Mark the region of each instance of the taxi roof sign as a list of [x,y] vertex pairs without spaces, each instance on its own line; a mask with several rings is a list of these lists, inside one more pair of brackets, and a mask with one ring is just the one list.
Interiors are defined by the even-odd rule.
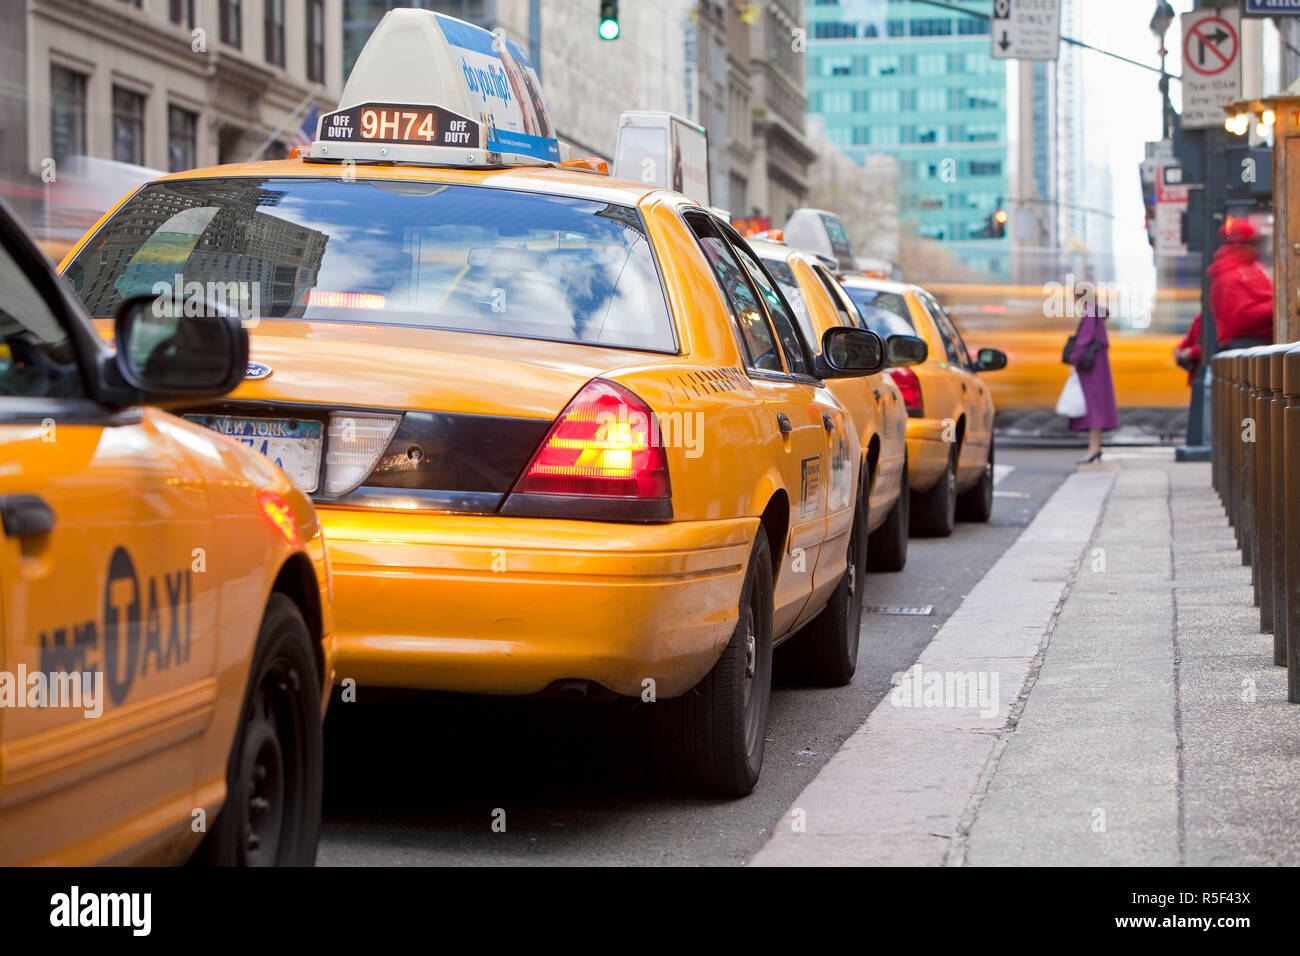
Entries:
[[470,166],[560,163],[561,153],[539,80],[522,47],[504,36],[432,11],[404,8],[389,11],[376,27],[358,57],[336,111],[322,115],[307,159],[318,161],[358,161]]

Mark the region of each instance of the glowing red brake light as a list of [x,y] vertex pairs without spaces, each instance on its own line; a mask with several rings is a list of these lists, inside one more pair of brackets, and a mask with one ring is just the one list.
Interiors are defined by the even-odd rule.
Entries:
[[593,379],[573,398],[557,420],[513,491],[517,494],[647,499],[666,499],[670,497],[667,460],[650,407],[627,388],[601,379]]
[[911,368],[905,367],[895,367],[887,370],[892,379],[899,389],[909,417],[924,417],[924,408],[919,379]]

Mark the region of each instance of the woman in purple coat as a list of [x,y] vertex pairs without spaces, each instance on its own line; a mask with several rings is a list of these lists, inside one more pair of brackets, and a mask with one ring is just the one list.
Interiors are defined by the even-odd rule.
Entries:
[[1105,323],[1108,313],[1101,306],[1087,305],[1081,313],[1074,346],[1067,360],[1077,371],[1087,408],[1083,416],[1070,419],[1070,431],[1087,431],[1089,436],[1088,455],[1079,464],[1097,462],[1101,457],[1102,431],[1118,429],[1119,420],[1109,361],[1107,333]]

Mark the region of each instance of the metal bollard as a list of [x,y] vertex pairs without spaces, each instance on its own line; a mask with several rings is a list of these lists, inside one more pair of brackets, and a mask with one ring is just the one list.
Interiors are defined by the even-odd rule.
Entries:
[[[1274,463],[1282,446],[1281,431],[1274,420],[1273,407],[1275,394],[1280,394],[1280,383],[1273,378],[1274,358],[1280,371],[1280,354],[1290,347],[1289,343],[1262,347],[1257,350],[1254,360],[1256,440],[1255,454],[1256,468],[1255,502],[1256,528],[1254,547],[1256,560],[1255,589],[1260,610],[1260,630],[1264,633],[1274,633],[1274,610],[1275,602],[1274,581],[1276,512],[1273,491]],[[1274,663],[1285,663],[1284,641],[1280,645],[1275,636]]]
[[1285,532],[1285,554],[1286,654],[1288,673],[1288,702],[1300,704],[1300,495],[1284,493],[1300,480],[1300,344],[1285,351],[1283,359],[1283,392],[1286,404],[1284,415],[1284,452],[1283,505]]
[[1223,363],[1223,393],[1219,399],[1222,414],[1219,418],[1218,442],[1223,451],[1223,510],[1227,515],[1227,521],[1232,529],[1232,537],[1236,538],[1236,480],[1240,474],[1236,452],[1235,430],[1232,420],[1236,415],[1236,356],[1239,350],[1234,349],[1218,354]]
[[1225,506],[1234,534],[1235,544],[1240,547],[1240,525],[1239,486],[1241,478],[1239,384],[1238,367],[1241,350],[1233,350],[1225,354],[1225,377],[1226,383],[1224,399],[1223,444],[1226,455],[1225,488],[1227,496]]
[[1254,503],[1255,529],[1253,548],[1252,578],[1255,602],[1260,612],[1260,629],[1262,633],[1272,633],[1272,578],[1270,513],[1271,467],[1271,435],[1269,411],[1272,398],[1269,375],[1272,346],[1256,349],[1252,359],[1253,401],[1253,416],[1255,420],[1256,438],[1254,450],[1255,482],[1252,493]]
[[1213,490],[1222,498],[1221,469],[1221,448],[1218,434],[1221,417],[1219,406],[1219,399],[1221,388],[1220,378],[1222,363],[1217,356],[1210,356],[1207,363],[1209,372],[1210,402],[1210,420],[1206,425],[1211,447],[1211,481]]
[[[1264,577],[1261,573],[1264,566],[1264,546],[1261,539],[1267,526],[1266,502],[1260,497],[1265,488],[1264,474],[1269,465],[1268,458],[1269,424],[1264,412],[1264,393],[1268,386],[1269,346],[1261,346],[1252,350],[1245,363],[1251,388],[1247,394],[1247,418],[1252,421],[1252,441],[1247,442],[1251,459],[1251,485],[1246,491],[1251,500],[1251,585],[1256,607],[1260,607],[1260,623],[1264,618]],[[1273,624],[1273,610],[1269,608],[1269,625]]]
[[1239,447],[1241,468],[1238,486],[1239,543],[1242,565],[1252,567],[1252,586],[1255,582],[1253,537],[1255,533],[1254,471],[1255,457],[1253,415],[1252,349],[1243,350],[1237,359],[1238,373],[1238,410],[1235,420],[1237,432],[1235,444]]
[[1269,379],[1271,398],[1269,415],[1270,475],[1269,481],[1270,517],[1269,541],[1270,545],[1272,580],[1271,585],[1275,665],[1286,665],[1288,660],[1287,643],[1287,612],[1285,562],[1286,535],[1285,512],[1285,420],[1284,363],[1286,353],[1293,347],[1294,342],[1274,346],[1270,353]]
[[1225,447],[1223,443],[1223,427],[1224,415],[1223,398],[1226,380],[1226,360],[1217,354],[1210,357],[1211,389],[1211,414],[1210,431],[1213,486],[1222,503],[1225,497],[1224,463]]

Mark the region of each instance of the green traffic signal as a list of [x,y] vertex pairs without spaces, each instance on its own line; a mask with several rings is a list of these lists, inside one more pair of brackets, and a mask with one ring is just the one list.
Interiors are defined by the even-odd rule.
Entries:
[[603,40],[616,40],[621,33],[618,18],[618,2],[601,2],[600,17],[598,28],[598,35]]

